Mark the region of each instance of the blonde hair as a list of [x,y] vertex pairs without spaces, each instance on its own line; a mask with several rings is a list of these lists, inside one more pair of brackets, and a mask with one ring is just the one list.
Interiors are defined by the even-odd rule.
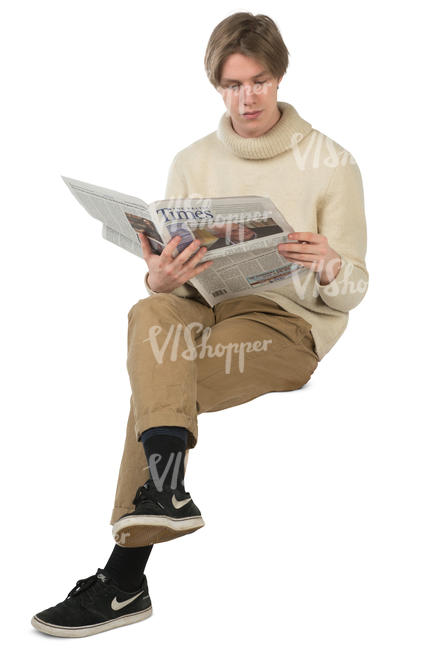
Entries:
[[204,65],[209,81],[216,89],[220,84],[223,65],[228,56],[234,53],[239,53],[254,58],[264,65],[275,78],[281,78],[287,70],[289,59],[289,52],[274,21],[266,15],[260,14],[255,15],[248,12],[237,12],[222,20],[214,29],[211,35],[205,52]]

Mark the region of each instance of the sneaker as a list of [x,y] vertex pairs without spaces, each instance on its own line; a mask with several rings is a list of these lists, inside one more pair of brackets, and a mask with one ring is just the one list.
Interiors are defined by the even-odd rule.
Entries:
[[158,491],[151,477],[144,485],[139,487],[133,502],[135,510],[120,517],[113,526],[112,533],[117,545],[124,547],[138,547],[167,541],[183,535],[191,533],[204,526],[204,523],[200,511],[194,503],[189,493],[178,487],[174,490],[169,486],[164,486],[162,491]]
[[84,579],[78,580],[75,586],[69,593],[65,600],[54,606],[37,613],[31,620],[31,624],[38,630],[47,634],[60,637],[84,637],[143,620],[152,615],[152,608],[145,573],[143,576],[140,587],[137,591],[131,592],[124,591],[118,587],[110,576],[102,569],[98,569],[96,574]]

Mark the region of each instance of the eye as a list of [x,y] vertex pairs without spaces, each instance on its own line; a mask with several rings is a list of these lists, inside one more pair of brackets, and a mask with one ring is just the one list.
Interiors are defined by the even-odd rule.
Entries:
[[[239,88],[240,86],[240,84],[231,84],[227,86],[228,89],[235,90]],[[256,81],[254,85],[256,85],[255,86],[264,84],[268,80],[259,80],[261,81]]]

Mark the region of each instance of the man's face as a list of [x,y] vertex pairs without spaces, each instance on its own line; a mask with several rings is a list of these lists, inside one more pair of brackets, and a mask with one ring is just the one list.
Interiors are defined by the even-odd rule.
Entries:
[[[281,79],[274,79],[270,72],[266,70],[264,65],[252,58],[239,53],[234,53],[227,58],[223,66],[220,85],[217,89],[222,96],[226,107],[231,117],[234,130],[244,137],[256,137],[267,131],[277,120],[278,111],[277,104],[277,86]],[[254,117],[245,114],[260,111]]]

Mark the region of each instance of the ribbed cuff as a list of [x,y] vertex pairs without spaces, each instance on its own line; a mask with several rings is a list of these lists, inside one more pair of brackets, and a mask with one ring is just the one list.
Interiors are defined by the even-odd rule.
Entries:
[[322,286],[319,282],[319,274],[315,273],[315,288],[325,304],[332,308],[345,313],[359,304],[366,292],[367,288],[366,274],[357,267],[350,261],[341,255],[341,267],[336,277],[329,283]]

